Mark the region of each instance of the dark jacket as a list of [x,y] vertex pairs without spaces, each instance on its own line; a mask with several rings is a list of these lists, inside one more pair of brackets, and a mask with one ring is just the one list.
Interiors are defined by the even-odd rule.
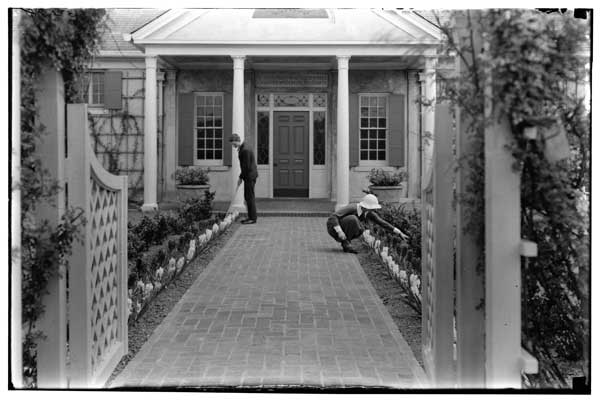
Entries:
[[358,215],[357,206],[355,202],[341,208],[335,212],[328,218],[327,225],[332,227],[340,224],[339,220],[349,215],[354,215],[358,217],[361,222],[365,223],[368,221],[375,223],[388,230],[389,231],[393,231],[395,227],[386,221],[381,218],[376,211],[363,208],[360,216]]
[[244,143],[242,143],[239,148],[238,151],[241,173],[239,177],[244,180],[256,180],[258,176],[257,167],[254,154],[251,148]]

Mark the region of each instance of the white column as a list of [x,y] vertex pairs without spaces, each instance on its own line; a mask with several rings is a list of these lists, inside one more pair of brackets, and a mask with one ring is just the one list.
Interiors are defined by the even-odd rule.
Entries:
[[157,86],[156,81],[157,56],[147,56],[145,59],[146,71],[145,75],[144,124],[144,203],[141,208],[142,211],[158,210],[157,199]]
[[[233,96],[232,119],[232,133],[239,135],[243,143],[245,137],[244,132],[244,68],[245,56],[237,56],[232,56],[234,72],[233,81]],[[243,183],[236,194],[237,184],[240,173],[240,168],[239,161],[236,149],[232,149],[232,209],[241,211],[245,210],[243,199]],[[230,138],[224,138],[226,142]]]
[[426,58],[426,62],[425,69],[421,76],[423,87],[422,96],[424,100],[431,103],[431,105],[423,106],[422,125],[422,130],[423,134],[422,139],[422,178],[421,183],[423,188],[430,174],[433,150],[433,136],[435,121],[436,78],[436,58]]
[[337,108],[337,175],[336,179],[337,183],[337,195],[336,210],[349,203],[349,98],[348,75],[348,69],[350,56],[337,56],[338,64],[338,85]]

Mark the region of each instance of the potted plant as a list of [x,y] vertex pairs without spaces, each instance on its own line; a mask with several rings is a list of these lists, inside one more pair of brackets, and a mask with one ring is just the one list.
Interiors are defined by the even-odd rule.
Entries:
[[401,198],[406,197],[406,186],[404,185],[406,177],[406,173],[404,171],[394,172],[388,172],[382,169],[372,169],[367,177],[371,184],[368,188],[381,201],[389,203],[399,203]]
[[177,187],[177,197],[179,201],[182,201],[193,198],[202,199],[205,195],[205,191],[210,189],[209,180],[208,169],[204,169],[199,167],[190,166],[188,167],[180,167],[174,172],[173,177],[177,182],[176,189]]

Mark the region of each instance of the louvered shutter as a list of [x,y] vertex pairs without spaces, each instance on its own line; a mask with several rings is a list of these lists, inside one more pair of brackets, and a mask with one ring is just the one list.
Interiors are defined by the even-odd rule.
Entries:
[[105,108],[110,109],[122,109],[122,71],[106,71],[104,75],[104,104]]
[[194,113],[195,102],[193,93],[179,94],[178,117],[178,164],[181,166],[188,166],[194,164]]
[[388,119],[389,123],[389,133],[388,137],[389,143],[389,156],[388,158],[390,166],[400,167],[404,166],[405,146],[405,120],[405,95],[391,95],[389,98],[389,115]]

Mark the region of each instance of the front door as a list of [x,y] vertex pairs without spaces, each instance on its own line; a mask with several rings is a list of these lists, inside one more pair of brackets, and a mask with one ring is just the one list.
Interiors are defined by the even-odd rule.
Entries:
[[309,189],[309,163],[308,158],[309,136],[309,112],[274,112],[274,161],[273,165],[274,177],[274,197],[308,197]]

